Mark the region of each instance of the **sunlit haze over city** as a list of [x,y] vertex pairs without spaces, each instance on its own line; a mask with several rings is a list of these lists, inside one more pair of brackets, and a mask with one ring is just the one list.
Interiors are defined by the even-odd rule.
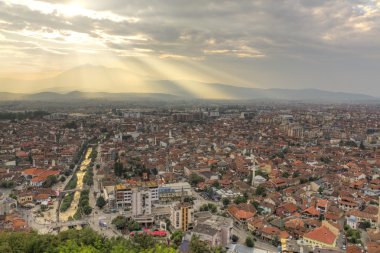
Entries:
[[380,253],[380,0],[86,0],[0,0],[0,253]]
[[[237,86],[261,88],[311,89],[358,93],[380,96],[379,74],[380,64],[380,2],[376,0],[303,1],[295,0],[280,1],[270,0],[246,1],[148,1],[142,0],[134,1],[110,0],[104,1],[0,0],[0,91],[37,92],[58,88],[62,91],[72,90],[68,83],[77,82],[76,89],[86,91],[129,92],[152,92],[143,83],[154,80],[171,80],[184,89],[191,90],[193,86],[185,81],[195,81],[207,83],[219,83]],[[24,84],[21,91],[17,86],[17,80],[42,80],[54,78],[66,71],[89,65],[103,67],[102,80],[87,73],[88,68],[78,69],[68,77],[63,77],[59,83]],[[115,77],[108,68],[114,68],[125,71]],[[221,98],[227,94],[219,94]]]

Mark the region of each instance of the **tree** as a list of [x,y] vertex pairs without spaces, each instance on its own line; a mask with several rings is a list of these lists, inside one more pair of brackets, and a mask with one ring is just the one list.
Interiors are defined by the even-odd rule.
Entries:
[[269,177],[267,173],[261,170],[257,170],[255,174],[263,177],[264,178],[268,179]]
[[92,210],[92,209],[89,205],[85,205],[83,208],[83,212],[86,216],[87,215],[91,214]]
[[137,234],[132,237],[132,241],[133,243],[138,245],[139,247],[144,249],[153,247],[156,243],[156,242],[152,236],[145,234]]
[[169,227],[170,229],[171,224],[171,220],[167,218],[165,220],[167,230]]
[[140,227],[139,223],[135,222],[137,221],[131,220],[130,220],[127,225],[128,226],[128,230],[131,231],[136,231],[140,229]]
[[324,164],[329,164],[331,161],[332,160],[328,157],[324,157],[324,156],[320,158],[321,162],[326,163]]
[[220,185],[218,181],[214,181],[212,184],[212,186],[219,189],[220,187]]
[[256,201],[252,201],[251,204],[256,208],[254,209],[258,210],[260,204]]
[[182,242],[183,235],[184,235],[183,231],[179,230],[176,230],[171,236],[170,238],[172,242],[173,242],[176,247],[179,247]]
[[234,234],[231,236],[231,239],[233,243],[237,243],[239,239],[239,237]]
[[107,203],[104,198],[103,196],[99,196],[96,202],[96,206],[98,206],[101,210]]
[[127,223],[127,218],[123,216],[117,216],[117,217],[113,219],[111,223],[116,226],[117,229],[122,230],[126,227]]
[[284,172],[283,174],[282,172],[282,177],[287,178],[290,176],[289,172]]
[[114,172],[116,176],[120,177],[125,173],[123,172],[124,170],[122,163],[118,162],[115,162],[114,167]]
[[44,183],[43,181],[43,187],[45,188],[49,188],[58,182],[57,176],[55,175],[52,175],[48,176],[48,177]]
[[359,147],[361,150],[365,150],[365,147],[363,141],[361,141]]
[[12,188],[16,185],[14,181],[2,181],[0,184],[0,188]]
[[371,223],[368,221],[363,221],[362,223],[361,221],[360,227],[364,229],[370,228],[371,227]]
[[59,180],[61,180],[59,181],[63,183],[64,181],[65,183],[66,177],[62,175]]
[[278,236],[275,236],[274,240],[273,238],[273,245],[276,246],[280,245],[281,241],[280,241]]
[[254,246],[254,242],[252,238],[251,237],[247,237],[245,243],[247,247],[253,248]]
[[211,253],[212,251],[208,244],[207,243],[200,240],[198,236],[194,235],[193,235],[190,242],[190,249],[191,253]]
[[173,253],[178,252],[173,248],[155,241],[152,237],[146,235],[138,236],[129,240],[121,237],[109,239],[98,234],[94,231],[88,228],[85,228],[79,231],[74,229],[61,232],[57,235],[53,235],[49,234],[41,235],[35,232],[6,232],[0,233],[0,252],[7,252],[11,253],[15,252],[36,253],[53,253],[57,252],[64,253],[149,253]]
[[295,171],[292,176],[294,178],[296,178],[300,176],[300,172],[299,171]]
[[230,204],[230,200],[227,198],[223,198],[223,200],[222,201],[224,206],[228,206]]
[[188,196],[184,197],[184,202],[192,204],[194,204],[194,202],[195,198],[191,196]]
[[235,204],[246,203],[247,202],[247,198],[244,196],[237,196],[236,198],[235,196],[234,202]]
[[217,211],[217,206],[211,203],[206,203],[208,204],[204,204],[200,207],[200,211],[210,211],[212,213],[216,213]]
[[259,196],[266,196],[266,190],[264,186],[263,185],[259,185],[256,189],[255,194]]
[[204,178],[195,173],[191,173],[189,177],[189,181],[192,186],[196,186],[199,183],[204,181]]
[[17,200],[17,195],[15,193],[11,193],[10,192],[9,197],[14,199]]

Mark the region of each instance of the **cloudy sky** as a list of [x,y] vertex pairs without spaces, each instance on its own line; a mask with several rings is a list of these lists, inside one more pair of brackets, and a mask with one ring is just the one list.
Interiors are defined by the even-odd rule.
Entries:
[[88,63],[125,69],[145,78],[194,80],[208,82],[219,82],[242,86],[265,88],[315,88],[338,91],[358,92],[380,96],[380,0],[257,0],[253,1],[159,0],[94,0],[90,1],[20,0],[0,0],[0,78],[36,79],[49,77],[76,66]]

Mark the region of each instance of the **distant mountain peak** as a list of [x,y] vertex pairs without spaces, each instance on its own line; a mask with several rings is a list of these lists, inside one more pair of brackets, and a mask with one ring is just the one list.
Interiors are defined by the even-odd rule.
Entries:
[[[0,80],[0,91],[18,93],[25,93],[48,92],[51,97],[60,97],[55,94],[68,95],[74,98],[101,98],[124,99],[116,93],[127,94],[129,98],[133,93],[137,97],[143,97],[143,94],[155,94],[156,98],[160,94],[166,98],[203,99],[228,99],[243,100],[258,99],[312,101],[343,102],[373,100],[378,99],[368,95],[339,92],[333,92],[309,88],[305,89],[265,89],[241,87],[220,83],[205,83],[189,80],[185,81],[181,80],[152,80],[146,79],[142,76],[124,69],[108,67],[86,63],[61,73],[52,78],[31,81],[29,80],[16,80],[6,79]],[[39,93],[39,97],[34,94],[34,98],[43,98],[44,93]],[[8,96],[3,95],[4,98],[15,97],[9,93]]]

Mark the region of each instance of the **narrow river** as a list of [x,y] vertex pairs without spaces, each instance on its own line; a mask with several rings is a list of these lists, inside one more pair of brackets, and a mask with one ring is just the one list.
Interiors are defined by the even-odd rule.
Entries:
[[[83,187],[83,178],[85,174],[87,166],[89,165],[91,161],[90,157],[92,152],[92,148],[89,148],[86,153],[84,160],[83,160],[79,169],[76,173],[77,177],[77,184],[76,188],[78,189],[82,189]],[[72,218],[76,212],[79,201],[80,196],[80,192],[76,192],[75,191],[73,200],[69,209],[64,212],[60,212],[60,220],[63,221],[67,221],[71,215]]]

